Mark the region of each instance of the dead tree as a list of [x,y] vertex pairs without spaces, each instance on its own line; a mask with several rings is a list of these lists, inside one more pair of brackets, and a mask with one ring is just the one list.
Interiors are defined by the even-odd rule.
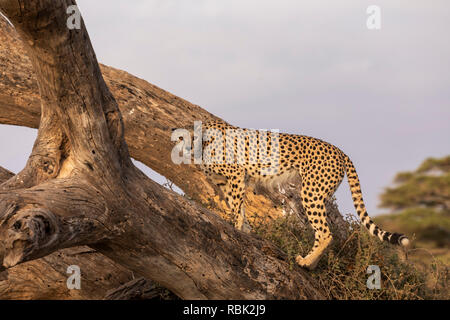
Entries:
[[[7,269],[28,261],[41,258],[61,249],[86,245],[128,269],[146,278],[154,280],[184,299],[219,299],[322,298],[305,271],[297,267],[291,268],[284,253],[270,243],[238,231],[215,214],[201,206],[164,188],[150,180],[132,164],[124,137],[123,119],[115,99],[104,81],[83,22],[80,30],[69,30],[66,25],[66,8],[75,1],[38,0],[23,2],[0,0],[0,9],[14,25],[20,35],[35,72],[40,95],[41,108],[38,135],[26,168],[0,186],[0,260]],[[161,155],[151,144],[145,147],[156,157]]]

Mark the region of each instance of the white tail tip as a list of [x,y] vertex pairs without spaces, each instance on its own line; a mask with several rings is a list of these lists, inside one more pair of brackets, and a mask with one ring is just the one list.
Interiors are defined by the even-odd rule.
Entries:
[[400,241],[401,245],[405,247],[409,246],[410,242],[408,238],[406,237],[402,238]]

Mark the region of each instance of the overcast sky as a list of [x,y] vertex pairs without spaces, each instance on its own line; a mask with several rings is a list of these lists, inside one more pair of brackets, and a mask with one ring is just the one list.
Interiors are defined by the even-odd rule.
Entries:
[[[439,157],[449,154],[450,121],[450,45],[448,34],[450,27],[450,4],[449,0],[417,1],[374,1],[224,0],[77,0],[100,62],[125,70],[198,105],[238,126],[262,129],[279,129],[283,132],[310,135],[327,141],[339,147],[352,158],[359,174],[366,204],[372,216],[383,211],[377,208],[379,195],[398,171],[415,169],[427,156]],[[35,130],[0,126],[0,165],[16,172],[22,168],[32,147]],[[374,4],[381,8],[381,30],[369,30],[366,25],[368,6]],[[337,192],[338,203],[342,213],[354,212],[346,180]]]

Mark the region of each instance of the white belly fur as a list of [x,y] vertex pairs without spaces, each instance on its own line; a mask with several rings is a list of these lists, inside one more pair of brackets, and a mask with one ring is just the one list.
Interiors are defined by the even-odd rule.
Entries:
[[287,185],[288,183],[297,184],[301,182],[301,178],[299,170],[294,168],[287,171],[280,175],[269,175],[265,177],[259,176],[255,176],[249,177],[248,181],[249,185],[259,185],[269,190],[277,190],[279,186]]

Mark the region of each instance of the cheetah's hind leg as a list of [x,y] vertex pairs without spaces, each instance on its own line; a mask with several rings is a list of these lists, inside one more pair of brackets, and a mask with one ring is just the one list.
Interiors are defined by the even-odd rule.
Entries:
[[331,235],[319,244],[321,245],[315,250],[313,249],[307,256],[303,258],[302,256],[298,255],[296,258],[296,262],[302,267],[312,270],[316,268],[318,261],[319,263],[320,258],[330,243],[332,239]]
[[332,240],[332,236],[326,219],[326,213],[324,196],[314,192],[303,184],[302,190],[304,190],[302,197],[302,204],[306,212],[309,221],[315,233],[315,239],[313,247],[306,257],[298,256],[296,258],[296,262],[302,267],[304,267],[310,270],[314,269],[319,261],[324,252],[327,248]]

